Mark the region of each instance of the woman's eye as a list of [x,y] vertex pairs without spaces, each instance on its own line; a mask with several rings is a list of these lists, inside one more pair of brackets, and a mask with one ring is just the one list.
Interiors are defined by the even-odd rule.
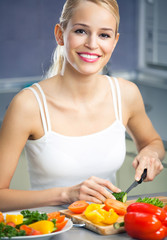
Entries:
[[76,31],[75,29],[75,33],[82,34],[86,33],[85,30],[81,29],[77,29]]
[[112,37],[108,34],[103,33],[99,35],[101,36],[99,37],[106,38],[110,38]]

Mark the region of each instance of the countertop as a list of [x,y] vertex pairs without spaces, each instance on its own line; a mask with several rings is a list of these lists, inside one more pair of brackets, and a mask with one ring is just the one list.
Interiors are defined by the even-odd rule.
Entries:
[[[125,233],[121,233],[112,235],[108,235],[106,236],[100,235],[84,228],[78,227],[72,227],[70,230],[61,234],[56,235],[49,239],[54,240],[54,239],[59,240],[81,240],[92,240],[105,239],[116,240],[121,239],[121,240],[125,239],[129,239],[133,240]],[[61,209],[67,208],[67,205],[63,205],[65,206],[58,206],[48,207],[36,208],[36,210],[40,211],[49,212],[63,210]],[[146,195],[142,195],[130,196],[127,200],[136,199],[139,197],[148,197],[163,196],[167,196],[167,192],[162,192],[164,193],[159,193]],[[165,239],[167,239],[166,237]]]

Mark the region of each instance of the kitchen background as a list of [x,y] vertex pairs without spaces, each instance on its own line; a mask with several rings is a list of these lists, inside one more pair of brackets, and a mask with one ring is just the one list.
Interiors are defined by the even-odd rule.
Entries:
[[[105,71],[110,74],[117,76],[118,75],[135,82],[139,87],[143,96],[146,110],[156,129],[161,136],[167,150],[167,112],[166,108],[167,100],[167,18],[166,12],[167,6],[167,0],[118,0],[121,18],[120,25],[120,38],[116,49]],[[0,126],[2,122],[5,112],[11,100],[15,94],[23,88],[33,83],[42,79],[51,63],[51,57],[56,45],[54,37],[54,26],[58,22],[60,13],[65,0],[0,0]],[[136,153],[136,148],[127,134],[127,154],[125,162],[117,175],[117,184],[123,191],[134,181],[134,170],[131,164]],[[162,192],[167,190],[166,184],[167,180],[167,171],[164,167],[164,171],[152,182],[142,184],[132,191],[131,195],[146,193]],[[17,169],[11,184],[11,188],[24,189],[28,189],[29,185],[29,181],[27,171],[27,167],[23,151],[21,155]],[[166,167],[167,158],[165,158],[164,165]]]

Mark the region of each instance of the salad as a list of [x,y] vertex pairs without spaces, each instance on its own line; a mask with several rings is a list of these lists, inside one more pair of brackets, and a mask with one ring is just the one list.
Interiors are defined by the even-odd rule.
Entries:
[[28,236],[46,234],[53,233],[61,230],[64,228],[68,221],[65,217],[65,215],[60,215],[60,212],[45,213],[41,213],[37,211],[34,211],[24,210],[17,214],[9,214],[7,213],[6,215],[1,212],[0,213],[0,239],[4,237],[8,237],[9,238],[19,236]]

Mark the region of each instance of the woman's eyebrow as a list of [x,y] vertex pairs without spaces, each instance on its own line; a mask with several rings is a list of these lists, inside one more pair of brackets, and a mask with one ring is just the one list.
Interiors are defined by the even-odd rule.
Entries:
[[[73,25],[73,27],[76,26],[80,26],[89,28],[90,26],[86,24],[81,23],[77,23]],[[115,31],[111,28],[105,27],[99,29],[101,30],[110,31],[114,32]]]

